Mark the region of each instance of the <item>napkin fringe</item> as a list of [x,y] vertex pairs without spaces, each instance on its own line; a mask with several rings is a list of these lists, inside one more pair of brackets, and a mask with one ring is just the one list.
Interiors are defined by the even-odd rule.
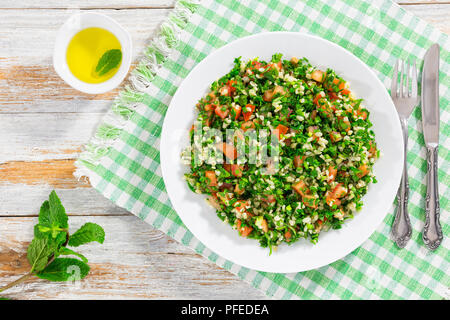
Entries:
[[156,75],[158,70],[166,60],[172,51],[179,43],[179,37],[181,32],[186,26],[190,17],[197,9],[199,0],[179,0],[175,5],[174,9],[169,15],[166,21],[162,23],[156,36],[144,50],[143,55],[140,59],[137,67],[132,71],[125,89],[121,91],[113,102],[112,106],[98,127],[92,139],[84,147],[78,159],[75,163],[75,167],[74,176],[79,180],[84,177],[89,177],[91,171],[89,170],[97,166],[102,158],[107,155],[113,143],[117,140],[124,129],[127,121],[131,119],[137,106],[143,102],[149,87]]

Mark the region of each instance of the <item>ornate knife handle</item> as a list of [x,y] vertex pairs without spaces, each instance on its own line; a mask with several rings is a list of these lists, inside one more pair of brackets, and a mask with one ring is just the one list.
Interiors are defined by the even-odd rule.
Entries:
[[443,234],[439,220],[440,210],[439,201],[438,182],[437,173],[438,145],[433,147],[427,147],[427,159],[428,169],[426,183],[427,181],[426,206],[426,218],[423,233],[423,240],[428,249],[433,250],[437,249],[441,243],[443,238]]
[[404,143],[404,162],[403,169],[402,178],[399,190],[397,196],[398,202],[398,206],[394,222],[392,229],[392,233],[393,239],[396,243],[399,248],[404,248],[411,237],[412,229],[409,217],[408,208],[409,187],[407,171],[407,162],[406,158],[407,154],[407,147],[408,133],[406,123],[406,119],[402,119],[402,128]]

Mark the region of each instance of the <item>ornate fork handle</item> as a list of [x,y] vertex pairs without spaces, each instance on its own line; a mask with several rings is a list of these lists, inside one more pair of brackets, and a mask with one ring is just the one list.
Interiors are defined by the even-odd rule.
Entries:
[[402,130],[404,142],[404,161],[402,177],[401,184],[397,195],[398,203],[398,208],[396,213],[394,222],[392,230],[392,235],[394,240],[399,248],[404,248],[411,237],[412,231],[407,205],[408,205],[409,189],[408,177],[407,172],[407,162],[406,158],[407,154],[407,144],[408,138],[407,119],[401,117]]
[[440,209],[439,202],[437,171],[437,166],[438,146],[427,146],[427,162],[428,166],[427,179],[426,208],[426,219],[423,232],[423,240],[426,246],[431,250],[435,250],[441,244],[443,237],[441,226],[439,220]]

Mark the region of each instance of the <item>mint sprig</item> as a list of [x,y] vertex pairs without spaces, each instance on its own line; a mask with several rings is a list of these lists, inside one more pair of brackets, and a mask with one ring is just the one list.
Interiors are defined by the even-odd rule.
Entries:
[[70,237],[68,245],[75,247],[91,242],[96,241],[102,244],[104,242],[105,234],[103,228],[96,224],[89,222],[85,224]]
[[122,59],[122,53],[120,49],[113,49],[106,51],[99,60],[95,69],[95,74],[98,76],[102,76],[104,75],[113,69],[117,68],[120,64]]
[[[55,191],[51,191],[48,200],[44,201],[40,209],[38,223],[34,227],[34,238],[29,245],[27,251],[27,258],[30,265],[30,271],[18,279],[5,286],[0,289],[0,293],[20,283],[33,276],[52,281],[69,281],[80,280],[86,277],[90,269],[87,263],[87,258],[81,254],[67,247],[68,246],[76,247],[94,241],[96,241],[102,244],[105,238],[105,234],[103,228],[97,224],[88,222],[71,235],[69,233],[68,217],[66,213],[65,209]],[[61,258],[58,256],[75,256]]]

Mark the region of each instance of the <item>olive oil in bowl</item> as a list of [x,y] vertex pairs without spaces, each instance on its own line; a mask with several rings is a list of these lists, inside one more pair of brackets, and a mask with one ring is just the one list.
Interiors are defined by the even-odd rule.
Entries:
[[119,41],[114,34],[109,31],[102,28],[95,27],[91,27],[80,31],[71,39],[67,48],[66,55],[67,64],[71,73],[80,80],[87,83],[94,84],[105,82],[114,76],[119,69],[122,61],[122,49]]

